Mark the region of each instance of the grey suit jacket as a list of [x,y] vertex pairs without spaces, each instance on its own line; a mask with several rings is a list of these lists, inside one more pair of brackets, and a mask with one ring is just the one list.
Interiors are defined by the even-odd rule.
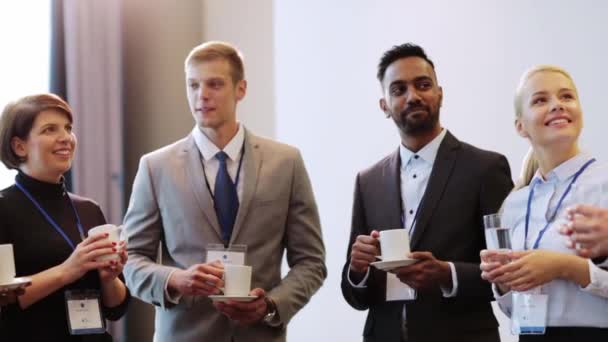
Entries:
[[[177,268],[185,269],[194,264],[205,262],[207,245],[222,243],[219,224],[214,209],[213,200],[206,186],[199,152],[191,135],[175,143],[148,154],[141,158],[124,224],[128,235],[128,248],[129,260],[124,270],[127,284],[135,296],[156,306],[155,341],[212,341],[216,342],[243,341],[284,341],[286,334],[285,326],[299,309],[304,306],[321,285],[327,273],[324,262],[325,254],[318,213],[309,179],[299,152],[296,148],[256,136],[246,131],[242,174],[243,192],[230,244],[244,244],[248,246],[246,263],[253,267],[252,288],[262,287],[276,303],[281,325],[273,328],[262,323],[244,327],[237,325],[216,311],[207,297],[184,296],[176,306],[165,298],[165,285],[171,272]],[[281,279],[281,264],[284,251],[291,271]]]

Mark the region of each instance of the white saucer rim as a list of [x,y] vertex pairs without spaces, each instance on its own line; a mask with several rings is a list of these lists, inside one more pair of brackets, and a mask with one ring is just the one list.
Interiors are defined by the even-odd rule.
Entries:
[[418,259],[411,258],[395,259],[385,260],[380,257],[380,258],[377,257],[379,261],[374,262],[371,264],[375,264],[381,262],[387,262],[385,263],[392,262],[407,261],[416,260],[420,260]]
[[0,287],[6,287],[20,285],[27,284],[32,282],[31,278],[27,277],[17,277],[12,279],[12,281],[5,283],[0,283]]
[[[414,264],[419,261],[418,259],[408,258],[406,259],[402,259],[386,261],[378,261],[371,263],[370,264],[370,265],[375,267],[380,270],[388,270],[399,267],[404,266],[408,266]],[[402,262],[410,262],[402,265],[398,264]],[[397,264],[393,266],[390,265],[393,264]]]
[[240,300],[248,299],[253,300],[259,297],[255,296],[248,295],[244,296],[237,296],[217,295],[209,295],[211,296],[207,296],[212,300],[237,300],[241,299]]

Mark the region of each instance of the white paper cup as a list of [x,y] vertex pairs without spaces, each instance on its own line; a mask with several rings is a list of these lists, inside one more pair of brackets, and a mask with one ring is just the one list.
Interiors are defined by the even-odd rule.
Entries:
[[380,246],[383,261],[398,260],[406,259],[408,254],[410,253],[410,243],[407,230],[403,228],[399,228],[397,229],[383,230],[379,232],[380,236]]
[[0,284],[10,283],[15,277],[16,273],[15,271],[15,267],[13,251],[13,244],[2,244],[0,247]]
[[90,237],[91,236],[108,233],[107,239],[112,242],[116,243],[117,252],[109,254],[107,254],[97,258],[98,261],[119,260],[120,258],[118,245],[121,240],[122,226],[118,226],[110,224],[105,224],[90,229],[88,233]]
[[251,284],[252,266],[224,264],[224,295],[229,296],[245,296],[249,295]]

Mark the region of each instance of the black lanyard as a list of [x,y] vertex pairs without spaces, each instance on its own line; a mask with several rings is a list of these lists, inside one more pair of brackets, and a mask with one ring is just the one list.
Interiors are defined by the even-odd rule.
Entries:
[[[234,185],[235,185],[235,188],[238,187],[238,182],[239,182],[242,164],[245,152],[245,142],[243,142],[243,145],[241,149],[241,155],[239,161],[237,172]],[[210,186],[207,176],[204,162],[202,154],[199,150],[199,152],[200,158],[205,180],[206,186],[211,196],[215,203],[215,198],[214,194],[211,189]]]
[[[77,248],[67,235],[61,228],[50,216],[26,189],[19,182],[15,182],[16,185],[24,194],[35,206],[39,211],[51,225],[64,239],[70,246],[74,250]],[[71,198],[68,196],[69,201],[75,215],[77,227],[79,231],[81,239],[83,240],[85,239],[84,232],[79,216]]]
[[[572,180],[559,200],[557,205],[554,211],[549,217],[545,226],[540,232],[533,246],[533,249],[537,249],[542,238],[544,234],[548,228],[550,224],[554,219],[558,212],[564,200],[571,190],[573,185],[581,174],[585,171],[589,165],[593,163],[597,159],[593,158],[585,163],[574,175]],[[539,180],[535,179],[530,188],[530,192],[528,197],[525,221],[524,249],[527,250],[527,240],[529,228],[529,224],[531,209],[532,200],[533,200],[534,189]]]

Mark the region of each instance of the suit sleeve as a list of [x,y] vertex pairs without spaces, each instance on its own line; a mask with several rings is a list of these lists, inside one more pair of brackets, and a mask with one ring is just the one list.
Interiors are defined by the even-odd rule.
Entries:
[[294,162],[292,187],[285,231],[286,260],[290,268],[288,273],[277,286],[270,291],[269,295],[275,302],[281,323],[287,324],[291,319],[310,299],[315,292],[319,289],[327,275],[327,270],[325,264],[325,250],[322,235],[319,216],[311,184],[301,156],[298,152]]
[[[363,207],[362,198],[360,191],[360,179],[358,174],[355,184],[353,207],[352,211],[351,230],[347,251],[346,262],[343,268],[342,273],[341,287],[344,298],[352,307],[358,310],[367,310],[370,306],[369,296],[370,286],[363,288],[354,288],[348,278],[348,271],[350,264],[350,257],[352,246],[358,235],[364,235],[368,234],[366,220]],[[373,284],[372,278],[374,273],[370,271],[367,284]]]
[[[499,210],[504,200],[513,187],[509,165],[505,157],[501,155],[493,161],[482,176],[479,193],[479,212],[477,226],[478,232],[478,236],[481,236],[479,250],[485,249],[484,229],[482,219],[483,215],[495,213]],[[481,272],[479,266],[479,255],[477,255],[477,263],[463,262],[454,262],[455,267],[458,280],[458,297],[480,297],[494,298],[489,283],[481,278]]]
[[160,212],[149,165],[145,157],[140,160],[139,167],[134,181],[132,193],[128,209],[124,221],[124,226],[128,239],[128,245],[127,250],[129,258],[123,272],[128,286],[134,295],[144,301],[158,306],[169,307],[174,305],[165,298],[165,284],[174,268],[161,265],[156,262],[163,229]]

